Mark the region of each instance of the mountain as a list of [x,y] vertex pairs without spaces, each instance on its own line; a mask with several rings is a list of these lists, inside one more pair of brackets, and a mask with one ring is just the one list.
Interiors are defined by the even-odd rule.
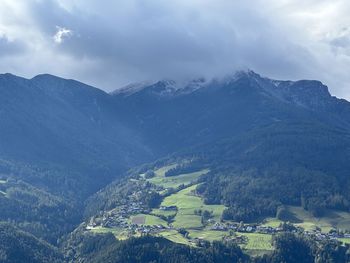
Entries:
[[158,204],[163,195],[153,191],[145,191],[150,185],[137,184],[140,174],[156,170],[166,165],[174,165],[173,174],[177,175],[183,172],[210,171],[198,177],[200,183],[194,190],[206,205],[224,205],[223,219],[249,222],[273,216],[284,206],[300,206],[318,216],[330,209],[350,211],[350,181],[348,177],[350,153],[350,103],[332,96],[325,85],[316,80],[283,81],[266,78],[251,71],[242,71],[225,77],[208,80],[200,78],[186,82],[167,80],[132,84],[108,94],[98,89],[74,80],[69,80],[46,74],[27,79],[9,74],[0,74],[0,221],[8,221],[13,226],[57,246],[64,242],[64,236],[73,230],[83,219],[90,220],[90,216],[100,216],[137,192],[148,203]]
[[[24,180],[36,185],[44,186],[51,191],[67,193],[69,191],[84,195],[90,194],[105,184],[119,172],[124,169],[150,159],[152,152],[142,140],[137,131],[132,130],[118,120],[118,114],[109,95],[102,91],[76,81],[63,79],[49,75],[40,75],[29,80],[8,74],[0,75],[0,112],[1,116],[0,131],[0,159],[14,163],[14,174]],[[34,172],[27,174],[23,171],[17,172],[22,165],[26,170],[29,165]],[[47,176],[44,172],[53,170],[57,173],[53,176]],[[3,170],[9,169],[6,163]]]
[[123,91],[112,93],[116,104],[128,109],[123,118],[133,122],[135,130],[142,130],[147,139],[152,145],[156,145],[165,153],[173,152],[183,148],[201,143],[216,141],[223,138],[230,137],[257,127],[262,127],[269,124],[281,122],[314,122],[325,123],[343,128],[349,128],[349,103],[331,96],[326,86],[317,81],[277,81],[264,78],[253,72],[239,72],[231,76],[221,79],[215,79],[210,81],[200,80],[192,81],[186,84],[177,85],[175,81],[161,81],[130,92]]
[[37,236],[53,243],[57,243],[57,238],[70,231],[80,222],[85,198],[107,184],[124,171],[137,164],[152,160],[154,154],[138,133],[119,121],[118,112],[110,95],[100,90],[73,80],[67,80],[46,74],[37,76],[32,79],[26,79],[9,74],[2,74],[0,78],[0,191],[0,221],[13,221],[16,226]]
[[0,223],[0,236],[1,240],[0,245],[0,261],[4,263],[25,262],[31,263],[52,262],[56,263],[63,262],[63,256],[57,249],[45,242],[38,239],[32,235],[26,233],[14,227],[9,224]]
[[56,194],[81,195],[83,198],[104,186],[119,174],[134,166],[196,145],[215,142],[219,140],[236,136],[267,125],[297,122],[311,122],[316,125],[326,125],[344,130],[350,127],[350,107],[347,101],[335,98],[330,95],[326,86],[317,81],[277,81],[264,78],[251,71],[235,73],[225,78],[209,80],[199,79],[183,83],[168,80],[151,83],[134,84],[110,94],[73,80],[67,80],[46,74],[37,76],[32,79],[25,79],[9,74],[0,75],[0,112],[2,120],[0,124],[0,167],[3,173],[11,174],[35,186]]
[[[347,176],[350,154],[350,103],[331,96],[327,87],[318,81],[277,81],[262,77],[254,72],[240,72],[223,79],[193,81],[186,85],[178,85],[173,81],[162,81],[140,87],[131,91],[124,90],[112,93],[116,104],[129,109],[124,118],[132,121],[134,129],[143,131],[145,139],[165,154],[173,153],[171,156],[149,165],[149,169],[154,170],[162,163],[175,163],[179,160],[198,158],[194,165],[201,168],[208,168],[212,171],[203,177],[204,182],[198,190],[203,196],[208,204],[224,204],[229,207],[225,216],[238,220],[253,220],[262,216],[275,216],[279,205],[300,205],[316,214],[321,214],[324,209],[332,208],[348,211],[350,207],[350,182]],[[88,215],[101,204],[113,203],[112,193],[114,187],[118,187],[118,181],[94,196],[88,206]]]

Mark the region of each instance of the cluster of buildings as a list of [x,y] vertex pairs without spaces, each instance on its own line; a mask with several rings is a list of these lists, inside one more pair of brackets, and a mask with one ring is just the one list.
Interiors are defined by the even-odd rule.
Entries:
[[167,227],[162,225],[148,225],[131,224],[128,228],[129,232],[134,233],[138,233],[142,235],[145,234],[156,234],[164,230],[168,229],[172,229],[171,227]]
[[125,204],[111,210],[103,213],[102,216],[94,217],[91,218],[88,224],[87,229],[91,229],[98,226],[110,228],[116,228],[116,227],[125,229],[129,227],[129,219],[130,215],[142,213],[147,213],[148,211],[142,203],[134,201],[129,204]]
[[266,226],[257,224],[243,224],[239,223],[223,222],[215,222],[210,228],[211,230],[222,231],[227,231],[231,230],[235,232],[248,233],[254,233],[269,234],[273,234],[278,232],[282,232],[284,230],[280,227],[276,227],[276,228],[270,226]]
[[336,231],[331,231],[328,233],[324,233],[322,232],[318,229],[311,231],[303,231],[303,234],[307,236],[312,238],[317,241],[330,240],[337,240],[343,238],[350,238],[350,234]]
[[[292,226],[291,229],[285,229],[281,226],[277,227],[274,227],[256,224],[247,224],[233,223],[219,222],[215,222],[210,228],[211,230],[216,231],[231,231],[241,233],[251,233],[270,234],[274,234],[278,233],[285,232],[299,233],[309,237],[317,241],[332,240],[337,240],[343,238],[350,238],[350,233],[344,233],[334,230],[327,233],[322,232],[319,228],[311,231],[305,230],[300,227],[296,227]],[[238,240],[238,243],[244,243],[244,240]],[[234,238],[242,238],[237,236]],[[230,238],[232,241],[232,237],[227,237]]]
[[[151,211],[142,202],[142,190],[133,193],[117,207],[98,216],[92,217],[87,225],[87,229],[92,229],[96,227],[117,228],[124,230],[128,235],[132,236],[136,234],[142,235],[151,234],[156,234],[162,231],[169,230],[178,230],[170,224],[166,226],[160,225],[146,225],[141,222],[130,222],[130,215],[143,214],[147,214]],[[215,231],[226,231],[230,234],[225,237],[225,239],[233,240],[238,243],[243,244],[247,242],[247,237],[236,235],[231,233],[250,233],[273,234],[281,232],[291,232],[303,234],[318,241],[327,240],[337,240],[340,238],[350,238],[350,234],[343,233],[336,231],[332,231],[329,233],[324,233],[319,229],[308,231],[290,224],[290,228],[286,230],[283,226],[275,227],[268,226],[261,224],[248,224],[228,222],[217,222],[212,219],[208,220],[210,230]],[[165,211],[177,211],[177,206],[162,206],[158,209]],[[205,240],[199,239],[194,239],[190,241],[201,246],[201,242],[205,242]]]

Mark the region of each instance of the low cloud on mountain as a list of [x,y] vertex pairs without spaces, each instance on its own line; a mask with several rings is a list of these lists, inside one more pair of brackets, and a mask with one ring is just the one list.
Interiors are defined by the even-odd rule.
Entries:
[[147,1],[135,0],[104,1],[62,0],[32,0],[24,1],[0,0],[0,71],[29,76],[44,72],[81,80],[109,91],[131,82],[145,80],[167,78],[182,79],[226,74],[238,69],[250,68],[274,78],[293,79],[307,78],[312,79],[320,79],[328,85],[333,93],[341,97],[350,98],[348,67],[350,67],[350,19],[348,15],[350,4],[347,0],[327,1],[256,0],[243,2],[224,0],[189,0],[167,1],[151,0]]

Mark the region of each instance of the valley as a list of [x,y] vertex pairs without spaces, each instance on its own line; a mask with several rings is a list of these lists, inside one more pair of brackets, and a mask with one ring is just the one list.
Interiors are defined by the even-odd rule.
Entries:
[[300,207],[294,206],[285,206],[285,218],[281,219],[270,217],[262,219],[258,222],[252,222],[248,223],[231,221],[222,219],[222,213],[227,208],[223,205],[209,205],[205,204],[202,196],[196,194],[196,188],[201,184],[200,180],[201,176],[209,172],[209,168],[189,173],[167,176],[167,172],[177,167],[179,164],[172,164],[139,174],[137,179],[133,178],[129,179],[132,183],[139,183],[148,185],[143,191],[149,192],[154,191],[160,195],[160,201],[157,207],[150,209],[136,197],[140,192],[131,193],[135,198],[128,203],[103,213],[102,217],[93,217],[85,228],[95,233],[113,233],[117,239],[124,240],[129,238],[150,235],[163,237],[173,242],[197,247],[203,246],[202,242],[229,241],[239,244],[247,253],[256,256],[274,251],[272,237],[279,233],[290,232],[299,233],[319,241],[326,240],[337,240],[345,244],[350,243],[350,213],[330,210],[323,217],[315,217],[309,212]]
[[[66,262],[79,262],[88,258],[103,257],[107,259],[93,262],[108,262],[110,249],[123,256],[123,251],[133,251],[129,247],[140,246],[146,250],[148,246],[154,246],[156,253],[169,253],[158,250],[158,246],[211,256],[217,251],[232,253],[242,259],[251,254],[253,261],[263,254],[274,255],[292,244],[306,243],[304,247],[318,251],[349,251],[350,193],[348,172],[350,168],[350,102],[332,97],[326,86],[317,81],[275,81],[248,71],[233,74],[224,79],[215,79],[205,82],[189,82],[188,86],[178,89],[172,81],[158,81],[131,92],[117,92],[107,93],[82,83],[45,74],[29,79],[8,74],[0,75],[1,106],[0,141],[0,221],[12,226],[24,239],[32,235],[30,241],[35,248],[43,239],[45,248],[51,245]],[[5,247],[1,251],[12,251]]]

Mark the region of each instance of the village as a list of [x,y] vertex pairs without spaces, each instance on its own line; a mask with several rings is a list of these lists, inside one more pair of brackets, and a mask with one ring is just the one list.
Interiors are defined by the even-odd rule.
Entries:
[[[133,202],[130,204],[125,204],[107,212],[103,213],[102,217],[92,217],[86,228],[89,230],[101,227],[113,230],[114,229],[119,229],[127,232],[129,237],[147,235],[158,235],[165,231],[173,230],[178,232],[186,238],[188,238],[187,230],[180,228],[175,228],[172,223],[151,225],[149,224],[145,224],[145,220],[139,217],[135,217],[131,220],[131,216],[140,214],[149,215],[150,211],[142,202]],[[350,234],[333,230],[328,233],[321,232],[321,229],[305,230],[301,227],[297,227],[289,223],[284,223],[277,227],[268,226],[261,223],[260,224],[256,223],[251,224],[230,222],[217,222],[213,219],[209,219],[205,227],[206,231],[218,231],[228,233],[222,237],[226,241],[233,241],[239,244],[243,244],[247,242],[247,238],[243,235],[239,234],[250,233],[256,233],[269,235],[273,235],[278,233],[287,232],[298,233],[309,237],[317,241],[330,240],[336,241],[342,238],[350,238]],[[176,211],[176,207],[172,206],[168,207],[160,207],[159,210],[170,211]],[[193,238],[192,243],[199,245],[203,241],[198,238]]]
[[[331,241],[338,242],[342,239],[350,238],[350,234],[339,231],[335,228],[325,231],[318,227],[306,229],[296,224],[280,221],[275,221],[278,223],[270,224],[264,221],[257,223],[235,222],[223,220],[221,216],[225,206],[215,206],[205,205],[200,196],[196,194],[195,189],[197,185],[196,182],[201,173],[171,177],[171,178],[164,177],[164,168],[163,173],[157,172],[155,176],[146,179],[144,175],[129,180],[134,190],[127,196],[123,197],[113,209],[106,211],[102,211],[97,215],[91,217],[86,227],[87,230],[106,232],[112,232],[119,239],[123,239],[138,236],[148,235],[163,236],[174,242],[181,240],[182,243],[198,246],[210,240],[221,240],[233,242],[243,246],[249,242],[252,237],[264,238],[271,244],[273,236],[279,233],[290,232],[306,236],[317,241]],[[160,205],[151,207],[146,201],[147,197],[151,193],[157,193],[161,200]],[[188,213],[187,207],[191,207],[191,219],[186,219],[179,224],[179,214]],[[185,207],[179,207],[176,200],[180,200],[180,205],[186,204]],[[185,225],[190,220],[194,220],[194,222],[190,222],[191,226]],[[170,235],[176,235],[176,238],[172,240]],[[212,209],[219,209],[214,214]],[[204,213],[208,214],[205,218]]]

